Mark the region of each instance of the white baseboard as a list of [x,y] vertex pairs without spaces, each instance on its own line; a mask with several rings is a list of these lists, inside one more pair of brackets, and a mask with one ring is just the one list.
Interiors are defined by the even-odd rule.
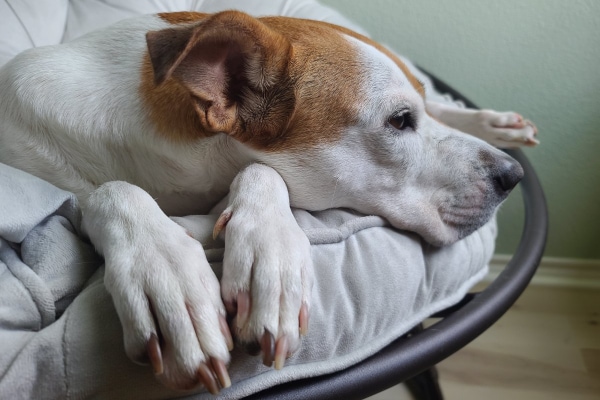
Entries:
[[[600,289],[600,260],[592,260],[574,259],[550,257],[543,257],[536,273],[531,283],[535,285],[540,285],[595,289]],[[485,280],[490,281],[496,278],[507,264],[511,257],[510,255],[498,254],[492,258],[490,265],[490,271]]]

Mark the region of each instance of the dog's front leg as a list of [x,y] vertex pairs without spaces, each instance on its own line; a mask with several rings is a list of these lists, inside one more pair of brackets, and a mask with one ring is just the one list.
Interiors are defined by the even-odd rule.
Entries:
[[313,280],[313,271],[309,241],[297,223],[291,211],[287,187],[279,174],[271,168],[260,164],[252,164],[241,171],[232,184],[227,208],[223,211],[215,226],[215,235],[225,228],[225,251],[221,284],[222,295],[228,312],[233,315],[232,330],[237,341],[251,353],[257,353],[262,349],[264,365],[270,366],[274,363],[276,369],[282,368],[286,358],[299,348],[301,335],[307,332],[310,297]]
[[167,386],[178,389],[190,389],[202,384],[214,394],[231,383],[225,366],[228,361],[232,342],[225,318],[225,309],[220,296],[219,283],[208,263],[201,244],[190,237],[183,228],[167,217],[149,195],[137,186],[117,181],[104,184],[92,193],[84,206],[83,225],[93,243],[105,258],[105,284],[112,297],[123,328],[126,354],[134,361],[151,363],[157,378]]
[[534,146],[540,143],[536,138],[537,134],[537,129],[531,121],[525,119],[519,114],[512,112],[499,112],[491,110],[478,110],[453,107],[442,103],[428,101],[426,105],[427,111],[430,115],[446,125],[484,140],[493,145],[500,148],[515,148],[525,146]]

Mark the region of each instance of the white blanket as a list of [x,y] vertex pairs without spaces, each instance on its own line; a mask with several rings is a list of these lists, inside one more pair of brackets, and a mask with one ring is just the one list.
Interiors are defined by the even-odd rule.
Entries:
[[[29,399],[105,398],[110,399],[161,399],[178,397],[183,394],[168,390],[156,382],[149,367],[141,367],[128,360],[124,353],[121,328],[110,298],[103,285],[103,262],[79,233],[80,216],[75,196],[36,178],[7,166],[0,164],[0,398]],[[455,245],[442,248],[430,247],[414,234],[393,230],[379,217],[363,216],[348,210],[333,210],[317,213],[295,210],[296,218],[311,240],[316,277],[309,331],[299,352],[290,359],[282,371],[265,368],[259,359],[234,350],[230,370],[233,386],[220,394],[224,398],[239,398],[279,383],[340,370],[373,354],[431,314],[458,301],[473,284],[485,275],[493,249],[496,232],[495,220]],[[256,14],[280,14],[326,20],[359,29],[331,10],[309,0],[246,1],[108,1],[90,0],[41,2],[32,0],[0,2],[0,64],[28,47],[61,42],[120,19],[141,13],[187,9],[207,11],[236,8]],[[215,216],[192,216],[178,220],[203,238],[211,264],[219,274],[223,243],[209,239]],[[213,398],[202,391],[191,398]]]

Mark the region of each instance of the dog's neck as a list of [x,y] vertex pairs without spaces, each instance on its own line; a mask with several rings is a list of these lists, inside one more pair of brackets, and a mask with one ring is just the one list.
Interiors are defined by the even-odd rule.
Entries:
[[[173,148],[165,147],[161,157],[157,161],[156,170],[158,174],[170,169],[172,173],[169,188],[165,188],[164,179],[162,188],[146,188],[166,214],[172,216],[208,213],[221,199],[227,195],[231,183],[239,171],[247,165],[257,160],[256,155],[245,146],[239,142],[225,134],[216,134],[208,138],[191,141],[186,144],[175,144]],[[148,170],[138,177],[144,181],[151,180],[153,172]],[[180,147],[187,147],[187,151],[182,152]],[[180,154],[179,158],[171,157],[175,154]],[[138,186],[145,187],[140,181]]]

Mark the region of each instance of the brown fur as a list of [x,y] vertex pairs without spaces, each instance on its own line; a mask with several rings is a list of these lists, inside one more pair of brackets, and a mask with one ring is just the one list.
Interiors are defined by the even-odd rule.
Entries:
[[[355,123],[361,96],[361,65],[355,50],[342,35],[349,35],[375,47],[394,60],[419,92],[424,95],[423,87],[402,62],[389,51],[371,40],[339,26],[316,21],[276,17],[254,18],[242,13],[230,11],[210,16],[206,14],[187,12],[158,14],[163,20],[182,29],[201,30],[212,24],[207,34],[201,33],[203,39],[193,37],[183,50],[178,49],[178,45],[169,46],[169,41],[178,40],[173,33],[164,36],[165,43],[157,47],[162,52],[175,52],[167,58],[183,63],[184,67],[156,63],[154,72],[150,57],[145,57],[142,70],[141,93],[150,112],[150,117],[160,132],[176,140],[193,140],[222,131],[255,148],[268,151],[276,151],[304,148],[335,141],[348,124]],[[195,78],[195,56],[204,57],[205,53],[213,51],[218,55],[220,50],[205,46],[201,40],[217,43],[234,40],[236,53],[240,52],[245,58],[243,62],[226,53],[234,62],[226,61],[233,66],[235,77],[227,76],[225,87],[218,86],[198,89],[198,83],[203,76]],[[226,92],[224,103],[215,103],[214,95],[218,92]],[[249,62],[257,57],[261,58],[257,66]],[[213,113],[217,108],[226,114]],[[194,46],[203,46],[195,53]],[[236,64],[246,66],[240,71]],[[260,51],[252,53],[259,46]]]
[[187,141],[210,136],[215,134],[204,130],[197,112],[190,97],[189,91],[178,83],[173,80],[169,80],[160,85],[155,84],[153,68],[147,53],[143,59],[140,91],[147,109],[149,113],[149,117],[156,127],[157,131],[176,141]]
[[193,12],[182,11],[180,12],[175,12],[159,13],[158,17],[168,23],[176,25],[177,24],[181,24],[197,22],[207,17],[209,15],[205,13]]
[[418,80],[407,67],[398,57],[385,47],[369,38],[343,27],[325,22],[321,22],[348,35],[366,43],[374,47],[393,60],[396,65],[400,68],[411,84],[424,99],[425,97],[425,89],[423,83]]
[[[144,61],[141,95],[150,111],[150,117],[159,129],[160,134],[191,140],[218,132],[225,132],[239,140],[259,148],[278,142],[278,138],[286,129],[294,108],[294,91],[287,69],[291,54],[291,47],[285,38],[246,14],[230,11],[209,16],[191,13],[177,14],[172,21],[196,22],[175,28],[147,34],[149,57]],[[192,130],[189,121],[180,120],[181,114],[189,115],[191,109],[196,111]],[[183,91],[187,93],[185,104],[181,104]],[[186,111],[175,111],[180,106]],[[172,130],[162,128],[172,126]],[[182,132],[176,135],[171,132]]]

